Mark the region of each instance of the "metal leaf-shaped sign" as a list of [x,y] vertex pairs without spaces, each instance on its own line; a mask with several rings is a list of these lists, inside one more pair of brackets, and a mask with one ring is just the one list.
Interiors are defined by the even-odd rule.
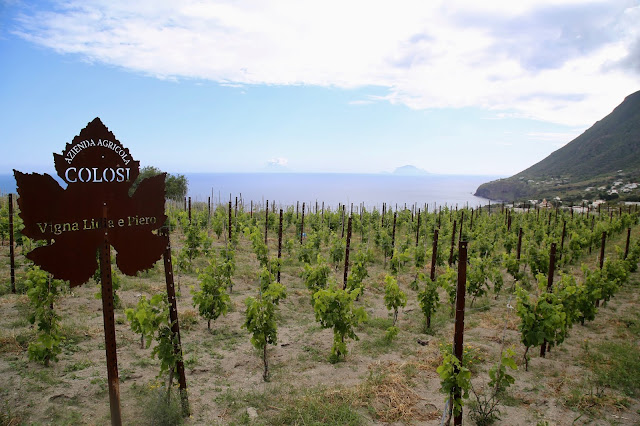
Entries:
[[35,249],[27,254],[28,258],[58,279],[68,280],[72,287],[83,284],[92,277],[98,266],[96,252],[100,244],[106,240],[117,252],[116,262],[119,269],[127,275],[134,275],[138,272],[150,268],[161,257],[166,245],[166,239],[153,232],[161,227],[166,219],[164,212],[164,174],[143,180],[130,197],[129,192],[134,181],[139,174],[139,164],[97,117],[85,127],[66,147],[62,154],[54,154],[56,172],[67,185],[64,189],[48,174],[24,173],[14,170],[19,198],[20,216],[24,222],[24,235],[35,240],[47,240],[50,244]]

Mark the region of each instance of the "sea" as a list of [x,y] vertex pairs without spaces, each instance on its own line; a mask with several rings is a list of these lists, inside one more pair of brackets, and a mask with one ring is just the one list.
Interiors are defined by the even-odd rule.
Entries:
[[[496,179],[503,176],[439,175],[404,176],[391,174],[308,173],[184,173],[188,180],[188,196],[192,197],[192,202],[207,202],[210,196],[214,204],[225,203],[238,197],[247,205],[251,201],[262,205],[267,200],[280,206],[293,205],[304,202],[309,206],[324,202],[326,207],[336,207],[340,204],[359,206],[362,202],[366,208],[381,207],[384,202],[389,206],[410,206],[415,203],[419,207],[428,204],[431,210],[434,206],[446,206],[475,207],[488,204],[489,200],[473,195],[480,184]],[[0,174],[0,194],[15,193],[17,188],[12,174]]]

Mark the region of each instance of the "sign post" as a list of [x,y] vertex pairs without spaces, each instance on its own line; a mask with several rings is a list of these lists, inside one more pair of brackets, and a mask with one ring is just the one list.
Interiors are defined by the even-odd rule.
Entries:
[[100,265],[104,331],[105,335],[105,344],[110,408],[112,425],[121,425],[121,411],[117,357],[115,329],[114,308],[110,254],[110,245],[108,241],[107,211],[107,207],[105,202],[103,217],[104,240],[100,248]]
[[14,232],[14,228],[13,217],[14,213],[13,208],[13,194],[8,194],[9,224],[9,233],[10,255],[10,272],[11,288],[11,292],[15,294],[16,293],[15,278],[15,265]]
[[[167,219],[164,213],[165,191],[165,173],[142,180],[134,191],[131,187],[139,174],[139,163],[97,117],[67,144],[62,154],[53,154],[57,175],[67,184],[64,189],[48,174],[14,172],[17,186],[20,215],[24,223],[23,234],[31,239],[50,241],[48,245],[35,248],[25,256],[57,279],[69,281],[71,288],[85,284],[100,266],[107,369],[112,425],[122,425],[121,418],[112,283],[110,246],[117,250],[116,263],[121,272],[131,276],[154,266],[167,247],[167,239],[157,232]],[[99,254],[99,266],[95,253]]]

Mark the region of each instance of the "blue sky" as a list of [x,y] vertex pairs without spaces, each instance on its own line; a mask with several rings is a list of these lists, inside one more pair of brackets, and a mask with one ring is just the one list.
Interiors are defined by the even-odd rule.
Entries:
[[0,0],[0,173],[54,170],[52,152],[58,152],[97,115],[143,165],[153,165],[171,172],[246,172],[265,171],[378,173],[411,164],[434,173],[510,175],[529,167],[580,134],[640,87],[640,1],[430,1],[242,1],[165,1],[77,0],[37,2]]

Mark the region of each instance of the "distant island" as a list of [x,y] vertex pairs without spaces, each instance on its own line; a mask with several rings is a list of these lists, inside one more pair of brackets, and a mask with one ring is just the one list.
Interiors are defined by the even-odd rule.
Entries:
[[412,165],[405,165],[395,169],[392,173],[393,175],[410,176],[423,176],[431,174],[425,170],[416,167]]

